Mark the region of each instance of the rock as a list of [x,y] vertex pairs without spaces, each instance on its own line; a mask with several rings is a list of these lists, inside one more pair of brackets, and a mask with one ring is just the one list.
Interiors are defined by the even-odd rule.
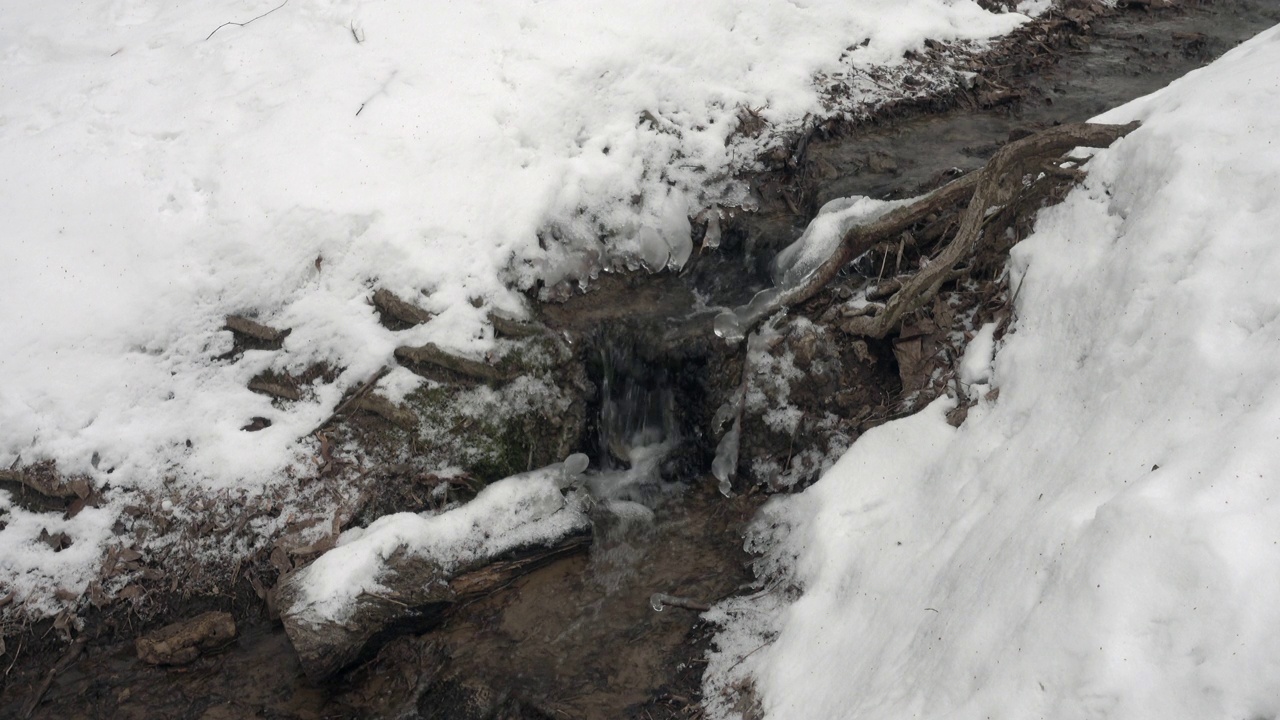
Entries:
[[204,652],[224,646],[236,637],[236,625],[231,615],[225,612],[211,611],[185,621],[172,624],[137,639],[135,644],[138,657],[143,662],[154,665],[181,665],[191,663]]
[[525,548],[513,559],[492,562],[451,577],[432,559],[398,550],[385,560],[386,573],[380,580],[382,591],[362,593],[340,621],[313,611],[307,600],[305,571],[291,573],[282,580],[276,590],[281,621],[308,677],[317,682],[327,678],[372,652],[397,634],[422,631],[434,624],[456,602],[491,592],[508,584],[516,578],[553,560],[584,550],[590,544],[590,536],[581,532],[559,540],[555,545]]

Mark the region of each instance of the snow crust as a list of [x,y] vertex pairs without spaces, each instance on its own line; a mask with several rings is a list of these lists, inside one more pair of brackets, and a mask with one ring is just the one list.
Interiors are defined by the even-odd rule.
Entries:
[[[0,38],[0,283],[0,467],[55,459],[61,472],[86,475],[98,488],[259,491],[306,467],[307,436],[347,391],[390,362],[396,345],[429,343],[478,357],[496,347],[487,313],[523,314],[521,289],[582,280],[610,257],[678,267],[690,254],[688,217],[705,206],[742,200],[730,172],[751,163],[768,139],[733,133],[744,107],[783,130],[822,110],[813,77],[840,67],[894,64],[925,39],[981,39],[1009,31],[1027,17],[986,12],[970,0],[713,0],[695,3],[650,0],[592,5],[562,1],[220,0],[193,4],[135,0],[93,0],[70,7],[21,2],[6,8]],[[16,509],[0,537],[0,584],[19,588],[19,600],[85,590],[104,539],[96,513],[83,513],[66,530],[89,541],[55,561]],[[322,361],[341,374],[286,410],[245,387],[265,370],[298,371]],[[233,347],[223,319],[234,312],[292,332],[280,352],[248,351],[237,361],[217,360]],[[385,287],[436,315],[430,323],[397,334],[380,327],[368,299],[374,287]],[[416,380],[396,371],[381,384],[394,399],[412,391]],[[240,431],[255,416],[274,423],[258,433]]]
[[1280,714],[1280,437],[1280,296],[1275,292],[1280,263],[1280,31],[1277,27],[1155,94],[1102,116],[1100,122],[1142,121],[1144,126],[1093,158],[1085,184],[1039,218],[1035,233],[1013,250],[1014,285],[1021,283],[1015,330],[998,350],[990,380],[1000,391],[997,401],[981,399],[958,430],[945,423],[950,399],[864,435],[817,484],[801,494],[766,505],[750,541],[772,585],[759,597],[726,602],[709,615],[726,626],[709,666],[707,688],[715,718],[740,715],[733,688],[748,680],[767,718],[1262,718]]
[[[439,514],[398,513],[381,517],[367,527],[348,530],[341,535],[337,546],[300,571],[296,581],[303,594],[296,612],[313,621],[343,622],[355,609],[355,604],[360,595],[385,592],[386,560],[397,551],[424,558],[438,565],[446,577],[456,568],[463,567],[522,546],[550,542],[590,525],[581,501],[565,499],[560,490],[565,473],[560,465],[494,482],[468,503]],[[581,457],[571,456],[576,470]]]

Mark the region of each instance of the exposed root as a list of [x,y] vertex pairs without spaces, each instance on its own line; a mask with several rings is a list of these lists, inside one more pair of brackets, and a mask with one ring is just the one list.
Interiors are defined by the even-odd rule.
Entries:
[[[1044,174],[1041,168],[1077,147],[1105,147],[1139,127],[1136,122],[1125,125],[1078,123],[1054,127],[1012,142],[1001,148],[984,168],[959,178],[909,204],[893,210],[871,223],[855,226],[845,233],[837,250],[800,284],[781,290],[771,303],[738,311],[744,321],[744,333],[778,310],[798,305],[818,294],[853,260],[883,243],[899,243],[901,234],[970,197],[953,239],[916,274],[896,279],[901,284],[888,295],[891,285],[881,285],[878,296],[889,295],[883,306],[872,306],[866,314],[852,318],[841,327],[852,334],[881,339],[897,329],[906,315],[927,303],[947,280],[954,278],[955,267],[977,250],[989,219],[1018,197],[1035,190]],[[1030,172],[1030,182],[1024,181]]]

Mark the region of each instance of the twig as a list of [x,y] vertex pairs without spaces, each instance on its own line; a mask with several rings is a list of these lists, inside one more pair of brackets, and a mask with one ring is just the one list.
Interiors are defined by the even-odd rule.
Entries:
[[15,650],[14,657],[4,674],[6,679],[16,664],[18,657],[19,657],[24,646],[25,634],[19,639],[19,644],[17,650]]
[[358,399],[368,392],[378,381],[390,371],[390,366],[385,365],[367,380],[348,398],[337,406],[332,414],[329,416],[308,435],[314,434],[327,426],[346,410]]
[[229,25],[233,25],[243,27],[253,22],[273,13],[282,8],[287,4],[288,0],[284,0],[280,5],[256,17],[244,22],[236,22],[232,21],[226,22],[216,28],[206,37],[206,41],[212,37],[217,31]]
[[49,670],[44,679],[33,694],[24,705],[20,717],[29,718],[48,690],[58,673],[66,670],[78,659],[87,641],[86,637],[82,637],[73,642],[66,655],[53,667]]
[[734,669],[752,655],[758,651],[770,645],[774,641],[770,640],[761,645],[749,652],[739,659],[731,666],[726,670],[726,674]]
[[759,323],[781,309],[797,305],[815,296],[851,261],[888,237],[894,237],[935,212],[969,199],[955,237],[925,269],[904,280],[901,287],[878,314],[853,318],[841,328],[851,334],[882,339],[898,325],[902,318],[932,296],[949,277],[957,262],[975,248],[988,221],[987,210],[1007,204],[1019,184],[1024,166],[1031,161],[1060,155],[1077,147],[1105,147],[1139,127],[1135,122],[1125,125],[1111,125],[1082,123],[1057,126],[1010,143],[997,152],[984,168],[961,177],[906,205],[898,207],[869,223],[852,227],[844,235],[839,246],[828,259],[798,285],[779,289],[770,302],[738,309],[740,328],[744,337]]
[[359,32],[354,26],[354,19],[349,26],[354,39],[357,44],[362,44],[364,41],[364,39]]

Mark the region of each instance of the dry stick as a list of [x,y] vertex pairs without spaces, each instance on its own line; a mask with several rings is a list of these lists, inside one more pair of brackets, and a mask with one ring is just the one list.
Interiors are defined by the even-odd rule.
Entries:
[[361,385],[349,398],[338,405],[334,412],[312,431],[307,435],[312,435],[324,428],[334,421],[337,417],[350,407],[356,400],[364,395],[384,376],[391,370],[390,366],[385,365]]
[[53,667],[49,670],[44,679],[33,694],[24,705],[20,716],[26,718],[30,717],[47,692],[57,674],[69,668],[81,655],[88,638],[82,637],[74,641],[65,656]]
[[242,23],[230,21],[224,23],[216,28],[206,37],[206,41],[212,37],[217,31],[229,25],[233,25],[243,27],[255,21],[273,13],[282,8],[287,4],[288,0],[284,0],[280,5],[256,17]]

